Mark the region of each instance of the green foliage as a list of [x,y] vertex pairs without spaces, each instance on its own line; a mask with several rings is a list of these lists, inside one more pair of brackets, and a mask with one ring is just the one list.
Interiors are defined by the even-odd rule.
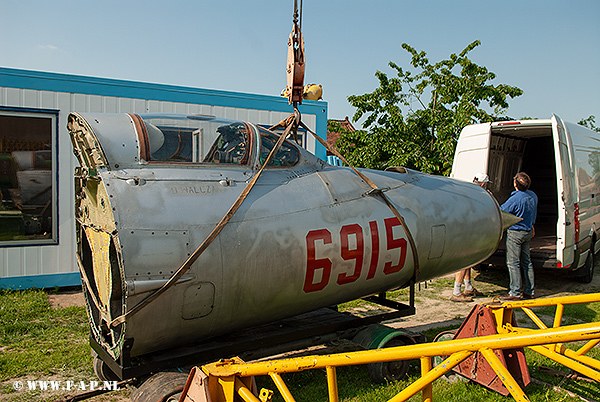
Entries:
[[588,118],[582,119],[576,124],[578,124],[597,132],[600,132],[600,127],[596,126],[595,117],[594,115],[590,115]]
[[342,133],[337,143],[338,148],[351,164],[362,167],[380,169],[392,166],[403,166],[434,174],[449,175],[457,139],[461,129],[469,124],[497,120],[508,107],[507,99],[519,96],[523,93],[521,89],[503,84],[493,85],[489,83],[497,77],[487,69],[472,62],[468,57],[468,53],[481,44],[475,40],[457,55],[453,53],[448,59],[431,64],[424,51],[418,52],[406,43],[401,47],[412,55],[411,65],[417,72],[407,71],[393,62],[388,65],[396,71],[396,77],[391,78],[385,73],[378,70],[375,74],[379,81],[379,87],[370,93],[350,96],[347,100],[357,109],[353,121],[366,117],[363,125],[367,130]]

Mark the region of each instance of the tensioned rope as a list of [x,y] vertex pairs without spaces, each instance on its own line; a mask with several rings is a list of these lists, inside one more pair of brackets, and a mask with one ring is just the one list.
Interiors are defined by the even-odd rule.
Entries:
[[110,327],[114,327],[126,321],[125,320],[138,312],[157,298],[172,286],[185,274],[219,234],[234,215],[248,195],[258,180],[264,170],[269,164],[285,139],[289,134],[294,126],[298,125],[300,121],[300,114],[296,109],[294,113],[294,119],[287,127],[276,143],[259,170],[248,183],[242,192],[221,220],[206,238],[188,258],[165,284],[124,314],[111,321]]
[[[185,274],[225,227],[242,204],[258,180],[264,170],[269,164],[293,128],[294,136],[297,136],[297,128],[301,126],[311,133],[315,139],[331,152],[342,160],[346,165],[350,166],[359,177],[372,188],[370,194],[380,195],[390,209],[399,220],[404,229],[412,251],[414,263],[414,274],[413,279],[417,277],[419,270],[417,251],[412,235],[404,219],[390,200],[384,193],[385,189],[380,188],[362,173],[348,163],[345,158],[303,123],[298,108],[298,103],[302,103],[302,94],[304,71],[304,64],[303,43],[300,26],[298,22],[298,9],[297,0],[294,0],[294,11],[293,28],[288,45],[293,57],[288,53],[288,63],[291,63],[288,72],[288,86],[290,91],[289,100],[293,104],[294,112],[291,116],[277,125],[281,125],[285,121],[287,126],[259,170],[251,179],[225,215],[206,238],[179,268],[171,278],[162,286],[133,307],[124,314],[112,320],[109,326],[114,327],[123,323],[128,318],[139,312],[171,287]],[[302,0],[300,6],[300,20],[302,9]],[[94,297],[93,300],[97,306],[98,302]],[[91,285],[86,283],[87,288]]]
[[413,279],[417,278],[419,271],[419,263],[416,246],[414,239],[403,217],[384,192],[386,190],[379,187],[365,175],[349,163],[347,161],[339,152],[305,125],[302,121],[299,122],[300,126],[307,130],[321,144],[328,150],[343,161],[348,166],[364,181],[372,188],[372,193],[380,195],[388,207],[399,220],[404,229],[412,251],[414,264],[414,270]]
[[294,112],[291,116],[284,120],[288,122],[287,126],[284,132],[280,137],[259,170],[248,183],[242,192],[221,220],[206,238],[165,284],[124,314],[111,321],[110,327],[114,327],[124,322],[128,318],[134,315],[157,298],[172,286],[190,269],[193,264],[202,254],[220,233],[242,204],[258,180],[264,170],[271,161],[285,139],[289,135],[292,130],[300,126],[307,130],[318,141],[327,149],[342,160],[348,166],[366,183],[372,188],[373,193],[382,197],[388,207],[399,220],[404,229],[412,251],[414,264],[414,278],[417,277],[419,270],[418,256],[414,239],[403,217],[391,201],[385,194],[383,189],[379,188],[374,182],[356,168],[350,165],[344,157],[335,149],[304,124],[301,120],[299,111],[296,107]]

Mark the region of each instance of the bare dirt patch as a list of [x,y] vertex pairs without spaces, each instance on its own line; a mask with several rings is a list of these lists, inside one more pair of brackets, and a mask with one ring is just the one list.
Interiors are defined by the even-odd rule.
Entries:
[[85,302],[83,294],[81,289],[62,291],[56,294],[48,294],[48,302],[52,308],[63,308],[75,306],[84,306]]
[[[493,268],[479,271],[472,270],[474,286],[486,295],[482,297],[475,298],[473,302],[463,303],[450,301],[454,275],[448,275],[418,285],[415,294],[416,314],[385,323],[392,327],[409,329],[415,332],[421,332],[431,328],[458,327],[477,303],[491,302],[493,298],[507,293],[508,275],[505,268]],[[537,298],[572,295],[598,292],[600,288],[600,258],[596,266],[596,274],[592,282],[588,284],[582,284],[575,281],[567,274],[551,270],[542,270],[536,271],[536,285],[535,289]],[[11,390],[15,381],[22,381],[25,385],[29,381],[37,381],[41,378],[26,377],[0,382],[0,389],[6,393],[0,392],[0,402],[15,401],[56,401],[73,392],[61,391],[54,391],[18,393]],[[70,290],[48,295],[49,304],[54,308],[64,308],[72,306],[84,306],[84,298],[80,289]],[[123,402],[130,401],[128,389],[87,399],[92,402],[100,402],[111,401]],[[302,353],[322,353],[321,347],[308,348]],[[356,307],[357,312],[363,313],[371,308],[368,306]],[[326,348],[328,354],[340,350],[332,350],[331,346]],[[332,349],[340,348],[344,345],[338,345]],[[43,380],[52,380],[52,378],[43,378]]]
[[[474,298],[473,302],[454,302],[450,300],[454,278],[454,274],[429,281],[426,285],[422,283],[416,293],[416,315],[400,319],[386,324],[393,327],[406,328],[418,332],[433,328],[452,326],[458,327],[476,304],[491,302],[494,298],[508,293],[508,273],[506,268],[496,267],[478,271],[472,270],[473,284],[478,290],[484,293],[485,297]],[[569,273],[552,270],[535,270],[535,292],[536,298],[541,298],[593,293],[599,292],[600,287],[600,259],[596,259],[595,268],[596,272],[591,283],[583,284],[575,281]]]

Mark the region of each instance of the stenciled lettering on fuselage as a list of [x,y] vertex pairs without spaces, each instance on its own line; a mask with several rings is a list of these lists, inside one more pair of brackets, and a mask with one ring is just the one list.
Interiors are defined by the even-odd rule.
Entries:
[[[332,280],[341,286],[354,282],[360,278],[365,257],[365,229],[369,234],[371,241],[371,253],[368,271],[366,278],[368,280],[374,278],[379,265],[380,249],[380,235],[377,221],[370,221],[367,229],[358,224],[348,224],[341,227],[339,234],[333,234],[327,229],[310,230],[306,236],[307,256],[306,275],[303,290],[307,293],[323,290]],[[393,228],[402,225],[397,217],[384,219],[385,235],[385,250],[389,251],[399,249],[399,258],[397,262],[391,261],[386,261],[383,268],[383,274],[388,275],[399,272],[405,265],[407,253],[407,241],[404,237],[394,238]],[[333,236],[339,236],[341,258],[345,261],[354,261],[354,269],[352,273],[344,272],[338,274],[336,278],[331,278],[333,263],[329,257],[317,258],[317,254],[323,255],[328,245],[333,243]],[[351,247],[350,237],[354,237],[354,247]]]
[[179,187],[170,187],[169,189],[172,194],[183,194],[187,195],[202,194],[208,194],[216,192],[214,186],[181,186]]

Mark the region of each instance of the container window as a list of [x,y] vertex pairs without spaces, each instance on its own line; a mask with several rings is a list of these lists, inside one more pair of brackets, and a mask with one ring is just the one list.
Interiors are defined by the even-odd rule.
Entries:
[[53,112],[43,112],[11,110],[0,110],[0,246],[31,244],[57,243],[56,215],[57,211],[56,160],[55,147],[57,114]]

